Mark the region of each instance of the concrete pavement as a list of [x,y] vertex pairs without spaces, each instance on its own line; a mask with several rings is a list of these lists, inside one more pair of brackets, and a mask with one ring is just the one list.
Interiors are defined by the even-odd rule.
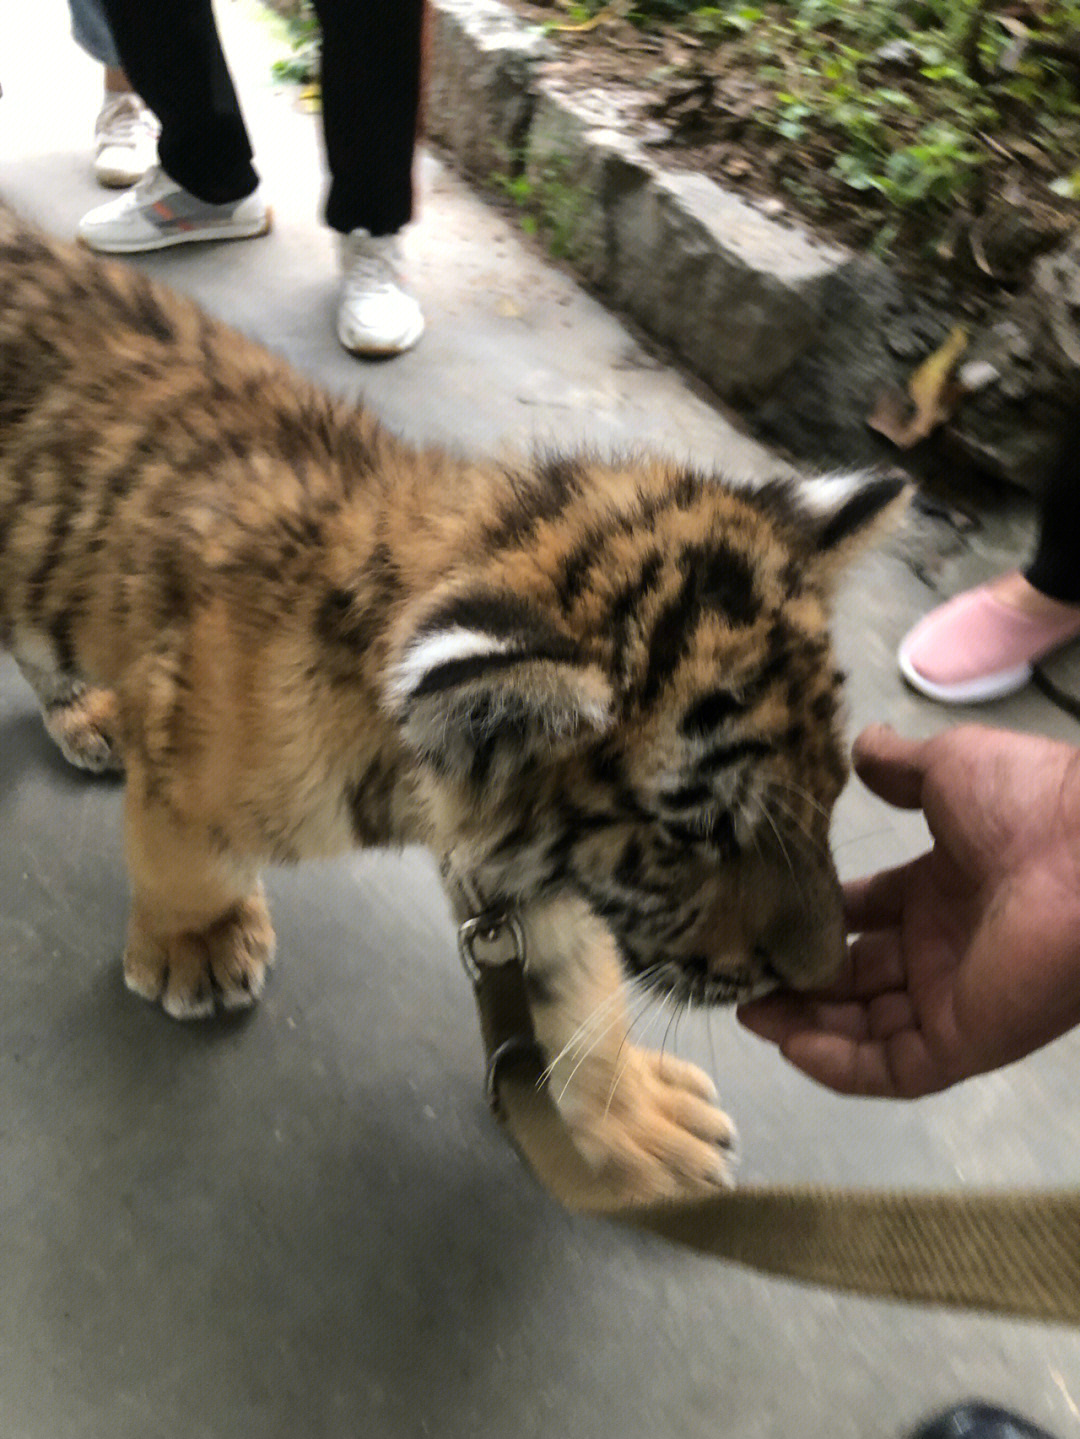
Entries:
[[[795,1288],[689,1257],[617,1228],[569,1219],[537,1192],[485,1114],[474,1019],[428,859],[373,855],[271,876],[281,958],[261,1006],[243,1021],[181,1027],[124,992],[118,971],[125,909],[117,787],[72,773],[48,744],[16,671],[0,661],[0,1425],[5,1439],[415,1439],[716,1439],[887,1439],[936,1406],[973,1394],[1013,1404],[1065,1437],[1080,1418],[1080,1338],[1061,1329],[912,1310]],[[336,289],[330,239],[316,221],[322,174],[315,121],[268,86],[269,32],[229,3],[221,18],[278,224],[260,241],[166,252],[145,265],[335,389],[364,397],[389,423],[411,436],[467,448],[541,440],[646,443],[760,475],[776,465],[430,157],[421,166],[422,213],[407,248],[430,330],[415,352],[385,365],[361,365],[338,349],[331,330]],[[909,1107],[839,1100],[813,1088],[720,1014],[679,1024],[677,1050],[712,1069],[742,1132],[746,1177],[862,1183],[1080,1183],[1079,1039],[1070,1038],[1007,1072]],[[98,198],[88,167],[99,77],[66,37],[65,10],[0,0],[0,190],[29,216],[63,235]],[[923,734],[954,720],[905,692],[893,668],[895,641],[933,598],[896,545],[864,562],[841,596],[838,630],[855,726],[878,716]],[[1006,504],[950,559],[948,526],[926,527],[918,540],[942,589],[1003,565],[1027,543],[1030,515]],[[837,821],[838,858],[846,874],[898,860],[922,845],[921,827],[849,790]],[[1075,738],[1076,726],[1032,692],[996,708],[995,721]]]

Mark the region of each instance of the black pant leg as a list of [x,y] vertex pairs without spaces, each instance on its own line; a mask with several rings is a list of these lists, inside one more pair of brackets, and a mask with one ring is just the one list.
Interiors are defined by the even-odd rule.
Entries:
[[1057,463],[1049,478],[1043,497],[1039,535],[1035,555],[1024,575],[1036,589],[1054,599],[1071,604],[1080,604],[1080,417],[1071,423]]
[[412,173],[420,98],[423,0],[314,0],[322,31],[322,94],[324,135],[330,181],[325,217],[331,228],[345,233],[362,226],[375,236],[395,233],[411,218],[413,205]]
[[208,203],[225,203],[242,198],[256,188],[258,178],[252,164],[252,149],[215,25],[211,0],[101,0],[122,65],[134,89],[162,123],[158,155],[163,168],[175,182]]

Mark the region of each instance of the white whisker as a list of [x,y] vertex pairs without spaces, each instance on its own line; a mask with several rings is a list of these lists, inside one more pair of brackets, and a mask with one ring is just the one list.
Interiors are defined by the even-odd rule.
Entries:
[[852,836],[834,842],[833,847],[834,851],[844,848],[856,843],[863,843],[869,840],[877,839],[886,834],[893,834],[892,830],[884,827],[862,834]]
[[629,1021],[626,1031],[621,1040],[613,1062],[617,1063],[623,1048],[628,1041],[631,1030],[638,1020],[649,1008],[655,998],[655,993],[646,985],[642,993],[638,995],[638,1003]]
[[826,807],[819,801],[804,787],[782,776],[771,776],[768,782],[771,787],[782,787],[786,789],[809,805],[827,821],[831,818]]
[[[815,837],[807,824],[790,805],[786,803],[779,795],[774,794],[770,797],[783,816],[795,826],[803,836],[813,851],[819,854],[827,854],[827,846],[821,844]],[[767,803],[763,799],[763,804]]]
[[[574,1065],[556,1099],[557,1103],[561,1102],[577,1072],[599,1043],[610,1031],[617,1024],[624,1018],[624,1012],[621,1007],[599,1033],[593,1035],[590,1041]],[[618,997],[624,1000],[625,996],[624,990],[620,987]]]
[[788,850],[783,840],[780,830],[764,802],[760,802],[760,812],[769,824],[776,838],[793,880],[798,885],[798,878]]
[[783,855],[795,889],[801,899],[805,900],[805,887],[792,861],[790,853],[784,841],[781,831],[763,798],[759,798],[759,811],[771,828]]
[[550,1061],[541,1077],[541,1082],[546,1081],[557,1064],[572,1051],[576,1051],[579,1046],[586,1043],[589,1037],[589,1032],[609,1014],[612,1008],[625,998],[625,988],[643,987],[648,984],[645,976],[631,978],[626,987],[619,986],[604,998],[578,1027],[573,1033],[556,1056]]
[[633,1056],[634,1049],[629,1043],[632,1030],[644,1014],[649,1011],[649,1005],[655,997],[651,992],[647,997],[647,1002],[639,1007],[636,1013],[632,1018],[615,1057],[616,1066],[624,1048],[628,1049],[626,1056],[614,1075],[604,1110],[604,1117],[607,1118],[618,1085]]
[[[680,1012],[680,1007],[676,1004],[670,1017],[661,1042],[659,1051],[661,1056],[664,1054],[667,1041],[672,1025],[677,1018]],[[664,997],[664,1005],[666,1006],[676,993],[677,986],[673,983],[667,994]]]

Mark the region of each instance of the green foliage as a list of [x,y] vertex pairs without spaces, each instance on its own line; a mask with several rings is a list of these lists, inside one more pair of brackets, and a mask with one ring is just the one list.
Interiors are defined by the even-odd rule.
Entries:
[[587,201],[580,184],[573,175],[569,160],[564,155],[550,154],[528,174],[517,167],[522,163],[519,155],[514,173],[494,173],[489,176],[489,183],[507,197],[520,210],[519,221],[526,233],[542,235],[551,253],[557,257],[573,259],[580,253],[582,227],[587,207]]
[[308,84],[318,80],[321,46],[321,28],[309,4],[305,5],[297,15],[290,17],[283,22],[286,39],[292,52],[287,56],[274,62],[271,68],[272,76],[278,81]]
[[1068,199],[1080,201],[1080,169],[1075,169],[1051,182],[1050,188],[1053,193]]
[[[930,216],[963,201],[976,190],[996,134],[1006,127],[1040,149],[1063,176],[1056,192],[1072,196],[1080,133],[1080,98],[1076,69],[1038,47],[1016,48],[1017,15],[1042,37],[1080,39],[1080,0],[1014,0],[996,7],[992,0],[712,0],[631,0],[630,19],[642,26],[662,24],[707,49],[708,67],[721,83],[726,72],[752,75],[762,91],[749,123],[786,143],[795,161],[804,154],[807,173],[795,179],[788,164],[783,184],[808,192],[822,169],[880,217],[882,235],[893,233],[892,217]],[[579,0],[582,13],[599,14],[607,0]]]

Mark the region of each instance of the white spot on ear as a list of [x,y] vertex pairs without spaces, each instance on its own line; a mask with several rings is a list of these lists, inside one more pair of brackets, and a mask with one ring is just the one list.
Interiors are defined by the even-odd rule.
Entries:
[[795,495],[815,519],[827,519],[837,512],[846,502],[865,488],[875,478],[870,470],[840,472],[802,480],[795,488]]
[[478,631],[457,627],[424,635],[407,649],[397,667],[389,688],[390,699],[403,700],[414,691],[430,671],[450,662],[506,652],[512,646],[509,640]]

